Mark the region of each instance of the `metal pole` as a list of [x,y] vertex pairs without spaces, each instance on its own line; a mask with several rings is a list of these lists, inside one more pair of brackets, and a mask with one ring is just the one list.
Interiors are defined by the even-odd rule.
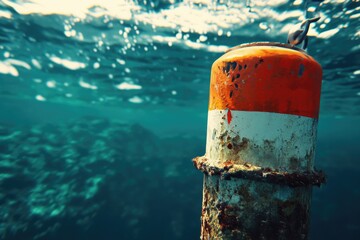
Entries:
[[234,48],[215,61],[212,67],[208,118],[206,154],[193,160],[195,167],[204,173],[203,202],[201,224],[201,239],[307,239],[309,223],[309,216],[312,185],[320,185],[325,179],[321,172],[314,171],[313,167],[322,73],[321,66],[310,56],[303,51],[288,45],[277,43],[253,43]]

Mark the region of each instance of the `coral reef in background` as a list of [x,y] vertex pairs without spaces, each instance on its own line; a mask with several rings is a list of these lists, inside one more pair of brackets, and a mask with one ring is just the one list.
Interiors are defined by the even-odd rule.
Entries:
[[203,141],[195,138],[183,137],[159,138],[148,130],[139,125],[131,125],[114,122],[100,118],[87,117],[70,123],[57,125],[35,125],[30,128],[22,127],[0,126],[0,239],[139,239],[143,239],[150,235],[158,239],[188,239],[197,237],[199,222],[201,200],[201,175],[197,174],[190,161],[194,152],[203,152]]

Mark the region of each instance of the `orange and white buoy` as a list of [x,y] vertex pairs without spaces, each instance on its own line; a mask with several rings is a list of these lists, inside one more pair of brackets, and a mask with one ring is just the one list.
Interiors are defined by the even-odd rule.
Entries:
[[313,170],[317,123],[318,122],[322,73],[321,67],[313,58],[303,51],[286,44],[257,43],[242,45],[227,52],[213,63],[211,75],[206,150],[205,156],[193,159],[195,166],[205,173],[204,184],[201,239],[307,239],[308,223],[311,194],[311,185],[318,185],[325,180],[323,175]]

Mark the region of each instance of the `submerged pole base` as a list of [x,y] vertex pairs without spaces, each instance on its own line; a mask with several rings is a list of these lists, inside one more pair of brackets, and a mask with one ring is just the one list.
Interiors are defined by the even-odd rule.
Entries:
[[234,164],[228,161],[223,164],[216,166],[209,164],[206,157],[198,157],[192,160],[196,168],[204,172],[203,203],[202,207],[201,228],[201,240],[218,239],[244,239],[248,240],[269,239],[285,240],[288,239],[307,239],[308,235],[310,207],[312,189],[312,185],[319,185],[326,181],[323,172],[289,173],[276,171],[269,169],[264,169],[248,164],[240,165]]
[[241,179],[221,180],[219,176],[213,176],[205,175],[204,180],[204,185],[202,215],[201,222],[202,226],[201,237],[202,240],[215,239],[282,239],[307,239],[309,220],[311,192],[311,186],[294,188],[251,180]]

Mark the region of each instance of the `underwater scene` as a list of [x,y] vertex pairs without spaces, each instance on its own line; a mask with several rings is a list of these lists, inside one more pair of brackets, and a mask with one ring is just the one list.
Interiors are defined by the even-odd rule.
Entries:
[[309,29],[307,51],[323,68],[320,111],[317,133],[315,168],[326,173],[326,183],[312,190],[309,239],[360,239],[360,0],[313,1],[299,0],[234,0],[86,0],[82,1],[62,0],[0,0],[0,239],[5,240],[98,240],[162,239],[187,240],[200,238],[203,182],[204,174],[193,166],[192,158],[205,154],[211,65],[229,49],[240,44],[256,42],[287,42],[288,32],[307,18],[320,17]]

